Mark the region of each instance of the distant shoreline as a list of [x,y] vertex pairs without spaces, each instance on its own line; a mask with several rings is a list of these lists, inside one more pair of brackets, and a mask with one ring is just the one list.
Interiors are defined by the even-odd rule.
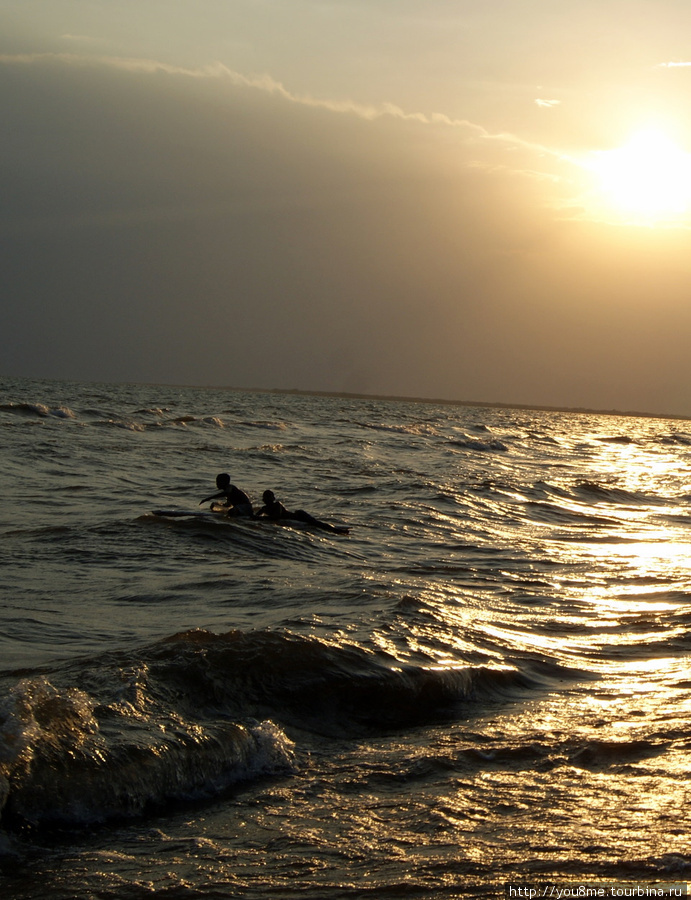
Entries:
[[618,410],[614,409],[609,410],[580,407],[564,407],[544,405],[464,400],[387,395],[368,394],[364,393],[275,388],[271,389],[252,389],[232,388],[232,390],[246,390],[253,392],[286,395],[331,397],[335,398],[416,403],[481,408],[492,408],[547,412],[600,415],[616,417],[635,417],[657,419],[671,419],[685,421],[691,420],[691,416],[679,414],[664,414],[648,412]]
[[460,407],[509,409],[542,412],[600,415],[608,416],[691,421],[691,415],[668,413],[658,413],[628,410],[557,406],[525,403],[510,403],[495,401],[456,400],[445,398],[434,398],[399,395],[388,395],[341,391],[322,391],[313,389],[241,387],[228,385],[206,385],[169,382],[127,382],[77,381],[71,378],[64,379],[10,375],[4,374],[0,378],[34,381],[61,382],[77,384],[115,384],[148,385],[154,387],[185,388],[208,390],[223,390],[239,392],[284,395],[325,397],[358,400],[370,400],[395,402],[420,403]]

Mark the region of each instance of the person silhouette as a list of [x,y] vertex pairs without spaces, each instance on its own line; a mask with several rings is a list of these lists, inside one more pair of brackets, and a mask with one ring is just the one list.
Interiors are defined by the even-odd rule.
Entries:
[[254,515],[252,504],[247,494],[230,482],[230,477],[227,473],[223,473],[216,476],[216,485],[219,489],[218,493],[212,495],[202,500],[199,505],[221,498],[225,498],[225,503],[221,504],[216,504],[212,503],[212,508],[224,510],[228,516],[246,516],[250,517]]
[[289,511],[276,497],[272,490],[264,490],[262,497],[264,505],[256,514],[258,516],[264,516],[273,520],[290,519],[312,525],[312,526],[338,534],[348,534],[350,530],[346,527],[333,525],[317,519],[310,514],[303,510]]

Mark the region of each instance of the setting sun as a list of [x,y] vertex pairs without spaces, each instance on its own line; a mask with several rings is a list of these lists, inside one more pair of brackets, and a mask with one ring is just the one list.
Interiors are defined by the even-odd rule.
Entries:
[[634,135],[627,144],[617,149],[599,152],[590,160],[589,167],[599,179],[599,190],[606,207],[620,216],[634,222],[650,224],[665,220],[678,220],[691,206],[691,157],[677,146],[664,134],[655,130],[645,130]]

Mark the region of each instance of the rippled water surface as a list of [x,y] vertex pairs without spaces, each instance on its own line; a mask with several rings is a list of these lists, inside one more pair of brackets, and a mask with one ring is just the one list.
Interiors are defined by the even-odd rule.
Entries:
[[[4,898],[66,898],[212,897],[413,898],[491,896],[510,880],[686,881],[691,871],[688,830],[690,722],[691,424],[675,420],[166,387],[63,384],[0,379],[0,618],[0,889]],[[236,521],[198,506],[224,470],[260,506],[261,492],[271,487],[285,504],[351,530],[345,537],[296,522]]]

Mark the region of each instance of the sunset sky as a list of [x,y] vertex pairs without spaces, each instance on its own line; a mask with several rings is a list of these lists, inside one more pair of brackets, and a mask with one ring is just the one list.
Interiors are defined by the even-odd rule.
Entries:
[[463,400],[691,414],[691,4],[684,0],[74,0],[0,0],[0,291],[0,374],[94,381],[140,381],[374,393]]

